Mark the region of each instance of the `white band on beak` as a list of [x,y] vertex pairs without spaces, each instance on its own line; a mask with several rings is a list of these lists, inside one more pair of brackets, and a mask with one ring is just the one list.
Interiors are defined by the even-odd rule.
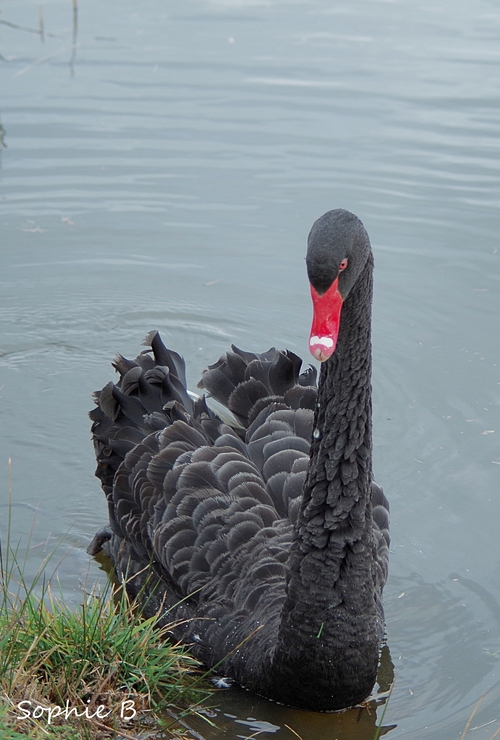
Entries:
[[309,341],[310,346],[318,345],[322,345],[326,348],[332,348],[334,344],[334,340],[329,337],[324,337],[312,336]]

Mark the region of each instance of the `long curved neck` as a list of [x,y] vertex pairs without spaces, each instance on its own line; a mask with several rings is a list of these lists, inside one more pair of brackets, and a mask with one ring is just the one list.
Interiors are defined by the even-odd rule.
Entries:
[[341,327],[336,350],[332,357],[322,365],[315,413],[308,474],[304,488],[302,507],[297,528],[297,538],[305,551],[329,546],[335,550],[356,542],[367,528],[371,531],[371,521],[366,515],[366,507],[369,502],[372,476],[371,381],[371,332],[372,264],[370,260],[346,301],[342,311]]
[[286,672],[285,666],[293,663],[295,680],[314,684],[314,692],[335,692],[343,706],[362,700],[369,692],[375,680],[378,658],[378,629],[374,593],[373,559],[374,555],[370,492],[372,476],[371,443],[371,341],[372,261],[371,257],[342,307],[341,328],[335,353],[322,365],[311,449],[311,457],[290,557],[287,590],[275,655],[275,664],[283,676]]

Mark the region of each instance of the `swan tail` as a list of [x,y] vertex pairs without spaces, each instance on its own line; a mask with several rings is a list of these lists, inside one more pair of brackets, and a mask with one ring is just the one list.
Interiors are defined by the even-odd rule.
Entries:
[[[89,414],[92,424],[91,429],[97,463],[96,473],[109,500],[117,470],[128,452],[141,442],[147,434],[161,429],[178,418],[193,415],[194,405],[186,389],[184,360],[175,352],[166,348],[157,331],[151,331],[144,342],[150,347],[133,360],[128,360],[121,355],[117,356],[113,365],[120,377],[116,384],[110,382],[94,395],[96,406]],[[198,405],[198,414],[204,413],[208,416],[210,412]]]

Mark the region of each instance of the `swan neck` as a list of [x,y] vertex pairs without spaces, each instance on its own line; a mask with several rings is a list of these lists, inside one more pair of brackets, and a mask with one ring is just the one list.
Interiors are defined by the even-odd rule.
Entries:
[[342,311],[342,321],[336,352],[322,365],[314,423],[310,463],[289,561],[287,592],[282,614],[274,661],[276,675],[292,680],[287,668],[293,663],[293,680],[302,686],[312,683],[318,692],[334,693],[346,707],[366,698],[376,677],[381,621],[376,604],[374,566],[374,541],[371,506],[372,459],[371,426],[371,349],[370,332],[372,289],[372,265],[370,259],[362,274],[346,299]]
[[[345,301],[337,347],[331,358],[322,365],[314,420],[309,467],[304,489],[304,498],[299,523],[310,531],[320,524],[326,532],[341,530],[351,514],[355,519],[360,503],[369,500],[372,474],[371,339],[372,265],[370,259],[357,283]],[[366,527],[366,518],[362,517],[355,528]]]

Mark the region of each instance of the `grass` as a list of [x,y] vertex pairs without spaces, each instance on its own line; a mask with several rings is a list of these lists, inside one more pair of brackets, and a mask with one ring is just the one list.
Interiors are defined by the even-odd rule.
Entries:
[[[12,548],[10,538],[10,506],[6,546],[0,542],[0,737],[4,740],[15,740],[28,737],[47,740],[102,740],[113,737],[136,738],[147,730],[147,737],[177,738],[187,726],[180,718],[192,711],[211,694],[199,670],[199,664],[181,645],[172,645],[168,638],[168,627],[157,629],[155,618],[143,619],[136,603],[130,601],[124,589],[107,586],[102,594],[82,594],[82,603],[76,608],[67,606],[60,595],[56,595],[47,574],[49,563],[56,551],[43,561],[32,584],[26,583],[23,574],[26,562],[26,553],[21,559],[18,546]],[[182,721],[168,728],[160,714],[166,708]]]
[[383,724],[385,717],[386,712],[391,699],[392,694],[395,684],[394,679],[391,684],[388,692],[387,697],[384,702],[384,706],[380,720],[376,728],[376,731],[373,740],[379,740],[383,729]]
[[[484,699],[486,695],[483,695],[478,701],[475,706],[471,714],[461,735],[460,740],[465,740],[470,728],[472,722]],[[500,728],[498,728],[491,737],[490,740],[495,740],[500,734]],[[471,728],[474,730],[475,728]]]

